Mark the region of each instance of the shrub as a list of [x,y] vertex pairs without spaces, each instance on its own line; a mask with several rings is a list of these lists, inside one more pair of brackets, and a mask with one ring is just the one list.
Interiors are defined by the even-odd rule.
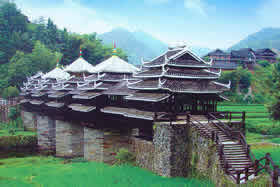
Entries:
[[9,87],[4,89],[2,95],[2,97],[6,99],[15,97],[19,96],[19,91],[16,87],[10,86]]
[[135,158],[135,156],[130,152],[126,149],[125,148],[121,148],[117,153],[115,157],[117,160],[117,164],[134,164]]
[[9,113],[8,117],[13,120],[16,120],[20,115],[19,109],[16,107],[11,107],[9,111]]
[[0,150],[3,149],[9,149],[17,147],[36,147],[37,143],[37,137],[35,136],[25,136],[20,135],[16,136],[6,136],[0,137]]

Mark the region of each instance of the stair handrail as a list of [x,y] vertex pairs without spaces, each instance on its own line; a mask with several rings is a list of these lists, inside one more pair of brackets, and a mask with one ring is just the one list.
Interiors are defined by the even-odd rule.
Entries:
[[[210,112],[208,115],[208,121],[211,122],[213,123],[211,124],[213,124],[227,135],[227,136],[232,137],[231,131],[232,132],[233,130],[228,126],[222,122],[212,114]],[[218,124],[215,122],[213,121],[217,121],[218,123]]]

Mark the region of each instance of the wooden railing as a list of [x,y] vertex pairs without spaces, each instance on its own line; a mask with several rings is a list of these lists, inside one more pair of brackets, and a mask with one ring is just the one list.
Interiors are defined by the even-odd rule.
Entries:
[[[258,160],[250,150],[250,145],[247,144],[243,131],[245,128],[245,112],[216,112],[214,113],[210,113],[207,115],[208,123],[211,123],[231,139],[239,142],[246,154],[248,159],[253,163],[249,165],[240,170],[230,171],[235,169],[230,165],[225,156],[224,150],[224,145],[220,139],[219,140],[218,132],[213,129],[209,128],[204,124],[197,120],[193,118],[190,113],[180,114],[180,116],[186,116],[186,124],[189,124],[196,129],[197,129],[200,135],[212,140],[215,144],[217,148],[218,154],[226,174],[231,176],[235,181],[238,185],[243,180],[248,181],[250,176],[257,176],[260,172],[266,171],[271,177],[273,183],[273,187],[280,187],[280,171],[279,167],[275,164],[268,153],[263,157]],[[179,114],[175,114],[168,113],[170,114],[165,114],[165,118],[160,118],[156,114],[154,121],[168,122],[171,124],[176,121]],[[233,128],[233,125],[230,123],[225,123],[221,120],[226,119],[230,121],[233,119],[241,119],[240,124],[241,122],[240,128]],[[239,114],[239,117],[234,116],[233,114]],[[263,161],[266,164],[262,164]],[[244,174],[244,176],[241,175]]]
[[[252,164],[246,167],[245,166],[243,170],[237,170],[236,173],[236,177],[234,174],[230,174],[236,181],[237,185],[241,183],[239,182],[243,180],[248,181],[249,177],[253,175],[256,176],[262,171],[264,170],[268,173],[269,173],[272,179],[273,185],[273,187],[280,187],[280,171],[278,166],[274,164],[273,160],[271,158],[269,153],[266,154],[264,158],[257,159],[254,155],[250,150],[250,145],[247,144],[246,139],[244,135],[241,131],[235,131],[230,127],[226,124],[222,122],[215,116],[211,113],[209,113],[208,116],[208,121],[214,125],[231,138],[239,141],[245,151],[248,158],[252,163]],[[232,167],[227,163],[224,157],[223,149],[224,145],[219,145],[219,142],[216,142],[219,151],[220,159],[223,161],[225,170],[226,173],[229,174],[228,169]],[[261,164],[261,160],[265,160],[265,165]],[[241,174],[244,174],[244,177],[241,177]],[[244,122],[245,122],[245,118],[242,117]],[[250,169],[254,171],[255,172],[250,172]],[[245,117],[245,114],[241,115]],[[227,115],[229,114],[228,112]]]
[[10,100],[6,100],[4,103],[3,101],[1,105],[0,103],[0,122],[4,122],[3,123],[9,122],[9,117],[8,119],[10,107],[12,107],[18,105],[19,101],[18,99],[8,99]]
[[223,123],[227,124],[227,125],[235,130],[239,130],[243,132],[245,135],[245,130],[246,128],[245,123],[246,113],[244,112],[235,112],[226,111],[222,112],[214,112],[208,113],[220,120],[221,120],[225,121]]

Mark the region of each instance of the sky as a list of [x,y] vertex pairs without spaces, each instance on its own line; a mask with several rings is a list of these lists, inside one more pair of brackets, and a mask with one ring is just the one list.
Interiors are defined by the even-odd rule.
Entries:
[[280,0],[14,0],[23,13],[27,15],[31,20],[35,20],[42,16],[46,18],[51,18],[59,28],[67,28],[69,31],[83,34],[95,32],[99,34],[110,31],[114,28],[118,27],[122,27],[132,31],[140,30],[150,34],[166,43],[172,43],[182,41],[192,46],[207,47],[212,49],[219,48],[226,49],[249,35],[266,27],[280,27],[279,15],[280,5]]

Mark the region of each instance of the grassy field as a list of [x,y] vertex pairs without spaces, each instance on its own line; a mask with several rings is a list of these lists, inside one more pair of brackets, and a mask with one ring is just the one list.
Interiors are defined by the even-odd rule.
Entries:
[[269,114],[265,106],[260,104],[250,104],[246,105],[236,104],[227,105],[222,103],[218,107],[218,111],[225,111],[240,112],[245,111],[246,113],[246,128],[249,133],[247,133],[247,136],[249,140],[249,142],[253,143],[258,142],[265,142],[280,143],[280,124],[279,122],[275,122],[269,118]]
[[268,143],[264,143],[260,144],[253,144],[251,147],[254,154],[258,159],[264,156],[265,156],[266,153],[270,153],[272,158],[275,163],[275,164],[280,165],[280,146],[273,145]]
[[109,187],[113,186],[120,187],[147,187],[151,186],[166,187],[174,186],[187,187],[197,187],[201,186],[205,187],[215,186],[208,181],[202,181],[197,179],[175,178],[166,178],[158,176],[146,170],[130,166],[110,166],[105,164],[93,162],[76,162],[66,163],[64,160],[52,157],[35,157],[0,159],[0,187],[29,187],[31,186],[56,187]]

